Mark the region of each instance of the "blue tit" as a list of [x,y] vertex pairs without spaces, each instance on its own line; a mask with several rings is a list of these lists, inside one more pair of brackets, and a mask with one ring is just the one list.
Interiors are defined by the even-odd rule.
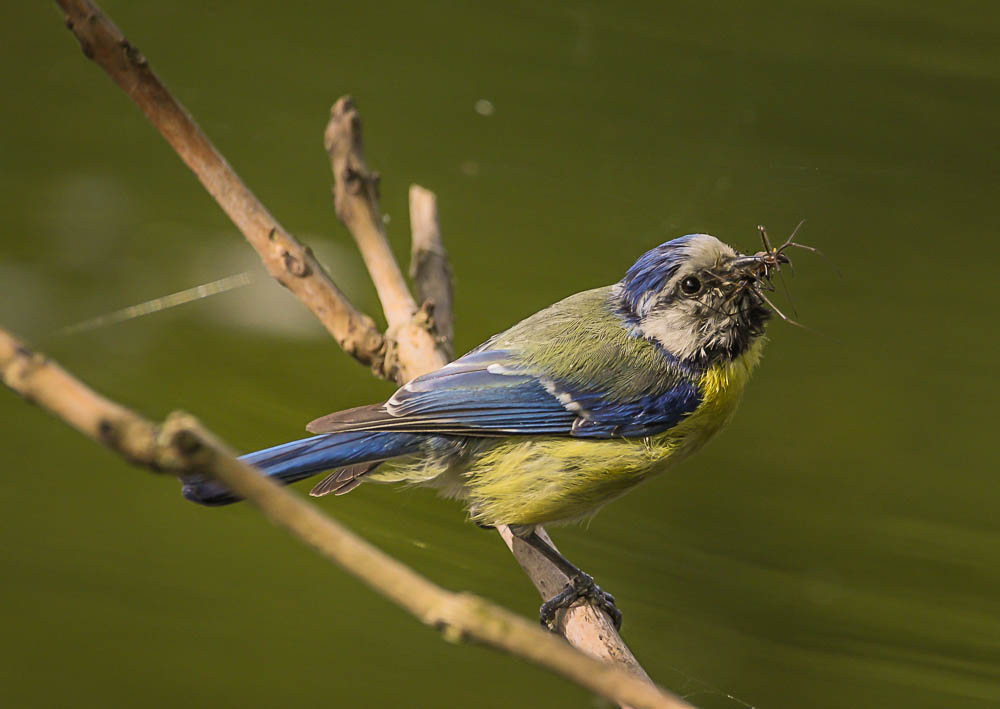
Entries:
[[[315,496],[347,493],[366,481],[401,482],[430,486],[466,502],[471,520],[483,526],[509,525],[515,533],[548,557],[572,580],[566,591],[543,608],[543,623],[551,619],[556,609],[586,595],[620,619],[609,596],[533,532],[536,525],[585,519],[650,477],[670,469],[695,452],[731,419],[763,348],[771,272],[788,260],[774,248],[746,256],[708,234],[693,234],[671,240],[643,254],[618,283],[571,296],[531,316],[444,367],[406,383],[386,402],[328,414],[308,424],[307,430],[318,435],[269,448],[241,457],[281,483],[291,483],[324,471],[332,471],[310,493]],[[228,504],[239,499],[217,481],[188,477],[182,490],[187,499],[206,505]]]

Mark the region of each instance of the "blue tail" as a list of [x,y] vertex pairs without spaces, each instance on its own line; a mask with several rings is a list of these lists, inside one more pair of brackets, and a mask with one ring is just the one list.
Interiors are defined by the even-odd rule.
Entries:
[[[326,470],[367,462],[383,460],[416,452],[425,436],[420,434],[385,432],[344,432],[324,434],[283,444],[242,456],[240,460],[258,467],[268,475],[284,484],[289,484]],[[188,500],[208,506],[226,505],[242,499],[218,482],[200,474],[184,477],[182,493]]]

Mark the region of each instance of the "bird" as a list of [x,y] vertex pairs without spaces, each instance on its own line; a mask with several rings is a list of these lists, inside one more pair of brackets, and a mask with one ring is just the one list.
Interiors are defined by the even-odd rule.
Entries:
[[[538,525],[584,520],[650,477],[669,470],[698,450],[732,418],[753,370],[760,360],[771,310],[784,317],[767,296],[774,272],[789,261],[785,253],[795,233],[779,248],[772,248],[761,226],[764,250],[747,256],[709,234],[690,234],[662,243],[639,257],[618,283],[574,294],[532,315],[445,366],[407,382],[385,402],[331,413],[306,425],[314,435],[240,457],[284,485],[332,470],[311,492],[312,496],[342,495],[369,481],[426,485],[465,502],[470,520],[484,527],[509,526],[512,532],[551,560],[570,580],[564,590],[540,608],[540,622],[551,627],[557,611],[582,598],[607,612],[617,627],[622,619],[612,596],[536,534]],[[240,500],[219,481],[195,474],[182,479],[185,498],[210,507]]]

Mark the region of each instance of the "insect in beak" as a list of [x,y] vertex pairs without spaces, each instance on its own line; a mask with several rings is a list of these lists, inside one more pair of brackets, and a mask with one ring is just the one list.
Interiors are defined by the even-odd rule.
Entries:
[[764,249],[752,255],[740,256],[730,263],[733,269],[743,273],[747,286],[782,319],[796,326],[804,327],[781,311],[763,291],[774,291],[773,275],[780,272],[782,264],[792,268],[792,262],[784,252],[791,247],[795,247],[822,254],[815,248],[794,242],[795,236],[806,220],[801,220],[786,241],[777,248],[772,246],[764,226],[758,227]]
[[759,224],[758,228],[764,249],[752,255],[738,257],[732,263],[733,268],[742,270],[759,284],[764,283],[769,284],[773,273],[780,271],[781,265],[787,265],[792,269],[792,262],[784,252],[791,247],[800,248],[819,253],[817,249],[795,242],[794,238],[806,220],[801,220],[786,241],[778,247],[772,246],[764,226]]

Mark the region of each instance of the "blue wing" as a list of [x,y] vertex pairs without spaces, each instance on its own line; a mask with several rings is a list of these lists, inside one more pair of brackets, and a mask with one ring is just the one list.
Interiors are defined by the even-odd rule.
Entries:
[[472,436],[539,435],[559,435],[600,438],[649,436],[669,429],[699,405],[700,395],[694,383],[685,378],[674,379],[663,389],[620,400],[570,381],[561,380],[525,363],[518,353],[501,349],[479,349],[436,371],[415,379],[403,387],[386,403],[331,414],[311,423],[307,428],[315,433],[351,430],[417,432]]

